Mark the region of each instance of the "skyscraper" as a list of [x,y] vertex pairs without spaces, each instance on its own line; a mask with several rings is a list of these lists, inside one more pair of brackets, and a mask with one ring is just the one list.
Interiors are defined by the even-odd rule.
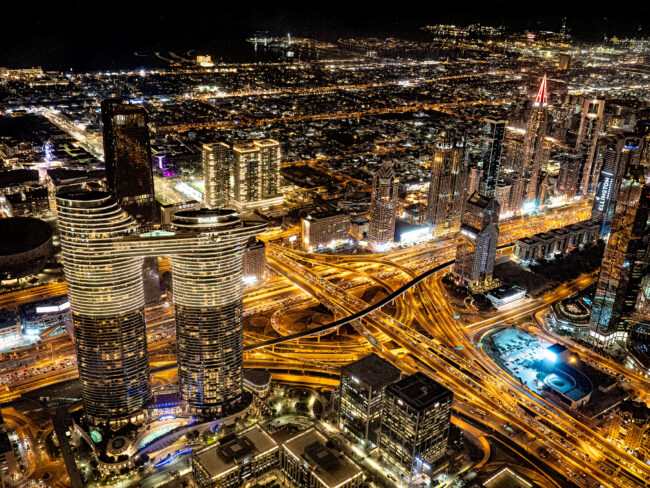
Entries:
[[581,121],[575,148],[584,152],[585,156],[585,166],[580,184],[580,194],[585,195],[592,194],[595,190],[596,182],[598,175],[594,175],[594,162],[599,136],[603,126],[603,120],[605,100],[587,99],[584,103],[582,113]]
[[102,192],[78,192],[57,194],[56,201],[64,264],[75,334],[84,413],[93,421],[107,421],[118,424],[136,420],[151,396],[144,316],[144,301],[141,271],[143,258],[169,255],[172,264],[180,392],[183,400],[193,409],[201,413],[223,413],[235,410],[242,395],[241,253],[248,239],[265,229],[265,222],[240,218],[233,210],[195,210],[175,213],[172,223],[176,233],[139,233],[134,219],[119,207],[109,193]]
[[560,168],[557,183],[557,188],[563,195],[566,199],[573,199],[579,192],[582,173],[584,166],[584,154],[580,151],[572,150],[563,153],[557,157],[560,159]]
[[464,158],[464,151],[465,143],[464,139],[447,133],[442,133],[438,140],[431,165],[431,177],[428,196],[427,221],[435,238],[450,232],[457,232],[460,226],[462,207],[465,200],[465,184],[467,175]]
[[234,180],[232,200],[235,207],[240,210],[250,210],[255,208],[274,205],[282,203],[283,198],[279,191],[279,183],[281,155],[279,142],[271,139],[265,139],[235,144],[232,147],[232,165]]
[[340,428],[363,442],[366,447],[371,448],[378,444],[378,438],[381,421],[384,398],[384,391],[386,386],[398,380],[401,375],[400,371],[385,360],[374,354],[372,354],[342,367],[341,372],[339,418]]
[[393,166],[391,162],[385,161],[376,174],[373,181],[371,199],[369,233],[369,244],[376,250],[383,250],[393,242],[395,231],[395,219],[397,199],[397,189],[398,179],[396,178]]
[[422,373],[418,372],[387,386],[385,390],[380,435],[379,451],[383,460],[399,469],[409,480],[419,475],[431,475],[431,465],[441,458],[447,449],[453,393],[443,386]]
[[495,195],[497,181],[500,175],[500,169],[501,157],[506,121],[502,120],[485,119],[483,127],[483,138],[479,164],[482,164],[483,175],[479,190],[481,194],[490,197]]
[[540,175],[540,171],[546,159],[546,152],[544,146],[544,140],[546,135],[548,120],[547,97],[547,80],[546,75],[544,75],[533,105],[533,110],[526,127],[526,132],[523,144],[523,157],[521,171],[521,175],[527,180],[527,185],[525,199],[526,202],[536,201],[538,198],[538,190]]
[[226,144],[221,142],[217,143],[204,144],[202,147],[202,155],[203,173],[205,192],[204,199],[204,205],[208,208],[218,208],[227,206],[229,200],[230,168],[231,148]]
[[179,387],[182,399],[198,412],[212,414],[226,414],[236,410],[243,393],[242,375],[243,371],[242,278],[242,254],[249,239],[263,231],[266,223],[254,220],[245,220],[231,210],[183,211],[175,214],[172,224],[179,232],[195,236],[195,242],[188,243],[185,251],[177,250],[171,256],[175,308]]
[[142,106],[131,105],[115,99],[105,99],[101,105],[107,186],[121,208],[126,211],[140,223],[150,225],[155,219],[155,201],[151,152],[146,112]]
[[475,192],[466,203],[464,208],[457,249],[456,258],[452,271],[464,285],[479,288],[489,286],[492,279],[499,233],[498,223],[500,208],[496,198],[484,196]]
[[597,156],[600,169],[596,187],[591,219],[601,224],[601,236],[609,236],[618,193],[618,187],[622,179],[622,174],[627,168],[640,165],[642,138],[630,134],[619,133],[602,141],[599,145]]
[[601,265],[599,278],[594,298],[589,326],[591,339],[598,345],[611,345],[614,341],[628,337],[631,322],[631,318],[640,288],[641,282],[649,263],[648,248],[650,244],[650,231],[648,219],[650,215],[650,185],[646,182],[648,170],[645,164],[630,164],[625,169],[623,178],[619,186],[616,205],[611,222],[611,230]]
[[58,224],[60,232],[64,268],[75,335],[75,341],[84,412],[92,421],[110,421],[121,423],[138,416],[151,396],[144,310],[144,294],[142,278],[142,257],[126,253],[108,252],[114,241],[137,233],[137,224],[131,216],[120,208],[108,193],[100,192],[59,193],[56,198]]

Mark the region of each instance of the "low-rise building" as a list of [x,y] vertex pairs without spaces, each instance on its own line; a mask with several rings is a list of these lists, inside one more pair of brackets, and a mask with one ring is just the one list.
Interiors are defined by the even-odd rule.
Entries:
[[350,225],[350,233],[352,237],[358,240],[362,240],[367,239],[368,232],[369,228],[369,219],[364,217],[361,217],[351,220]]
[[23,333],[28,336],[37,336],[43,331],[56,326],[61,326],[65,327],[67,321],[71,321],[70,312],[70,304],[67,295],[60,295],[55,297],[28,303],[21,305],[19,309],[20,321]]
[[236,488],[265,474],[278,466],[280,447],[272,437],[262,428],[257,424],[239,433],[222,438],[218,444],[208,446],[193,453],[192,458],[193,483],[195,487],[206,488]]
[[336,248],[342,244],[349,243],[350,223],[350,215],[338,209],[328,209],[330,208],[312,212],[301,220],[301,225],[302,245],[305,250],[314,251],[328,247]]
[[558,254],[563,254],[570,250],[596,241],[599,236],[599,224],[592,221],[586,221],[575,224],[568,225],[564,227],[533,235],[533,236],[520,239],[515,242],[514,257],[523,264],[533,264],[541,260],[546,260],[551,259]]
[[364,477],[363,470],[354,462],[344,454],[327,447],[327,438],[320,432],[313,427],[302,432],[285,442],[282,447],[281,465],[283,473],[296,488],[357,488],[361,486]]
[[512,286],[501,286],[493,289],[486,293],[486,296],[494,305],[498,309],[502,307],[513,303],[524,298],[526,294],[526,290],[518,286],[514,285]]

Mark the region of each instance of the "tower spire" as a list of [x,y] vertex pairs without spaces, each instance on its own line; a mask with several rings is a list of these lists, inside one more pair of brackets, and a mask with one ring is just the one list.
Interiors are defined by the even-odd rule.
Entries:
[[547,93],[547,77],[546,72],[542,79],[537,95],[535,99],[535,104],[538,105],[545,106],[547,103],[548,94]]

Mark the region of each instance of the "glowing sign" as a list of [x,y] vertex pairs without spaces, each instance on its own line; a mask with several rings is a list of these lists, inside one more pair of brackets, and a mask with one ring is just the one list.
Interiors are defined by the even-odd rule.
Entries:
[[535,39],[536,37],[536,35],[531,33],[528,33],[526,37],[529,39]]
[[70,309],[70,302],[66,302],[58,306],[48,306],[36,307],[36,312],[37,314],[46,313],[52,313],[59,312]]

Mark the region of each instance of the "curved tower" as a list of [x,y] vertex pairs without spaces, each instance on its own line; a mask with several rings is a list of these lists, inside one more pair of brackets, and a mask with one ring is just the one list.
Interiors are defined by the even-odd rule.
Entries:
[[106,421],[117,424],[136,420],[151,397],[144,312],[144,300],[141,270],[143,258],[170,255],[173,272],[173,286],[177,328],[177,349],[180,394],[194,411],[211,415],[237,411],[242,395],[242,252],[248,240],[264,230],[266,222],[241,216],[232,210],[200,210],[175,213],[173,224],[176,232],[156,233],[139,233],[135,221],[105,192],[60,193],[56,198],[65,272],[71,306],[85,414],[94,422]]
[[175,253],[171,258],[176,318],[179,387],[182,398],[195,410],[205,413],[226,414],[236,409],[243,391],[242,380],[243,363],[242,290],[242,271],[241,256],[248,240],[262,231],[266,223],[243,221],[234,210],[202,210],[176,213],[172,223],[176,230],[195,233],[197,240],[211,242],[210,246]]
[[75,335],[79,374],[81,380],[84,411],[93,420],[126,421],[139,413],[151,396],[144,313],[144,299],[142,277],[142,257],[121,255],[112,252],[114,240],[136,232],[137,226],[133,218],[118,206],[110,194],[103,192],[70,192],[57,195],[56,202],[64,265]]

